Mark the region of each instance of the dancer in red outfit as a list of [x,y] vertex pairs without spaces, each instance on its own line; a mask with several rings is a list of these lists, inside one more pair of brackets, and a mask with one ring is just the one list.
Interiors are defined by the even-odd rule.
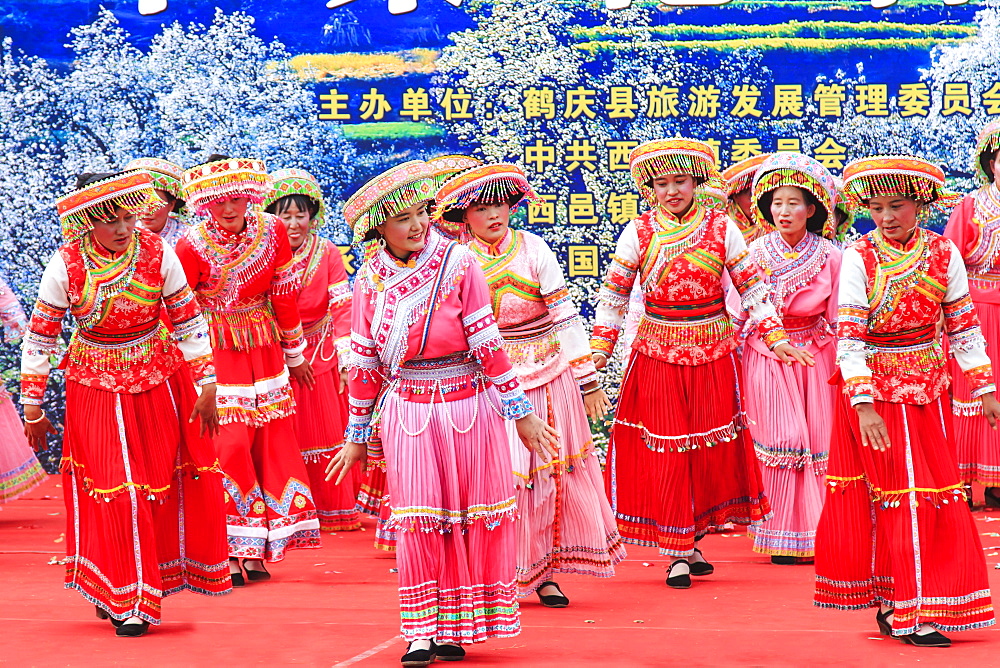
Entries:
[[[229,592],[221,482],[215,453],[208,435],[216,430],[215,379],[206,326],[174,252],[156,234],[136,228],[136,216],[158,206],[148,172],[129,172],[81,177],[78,190],[56,201],[66,242],[49,262],[43,275],[22,356],[22,391],[27,435],[35,448],[43,447],[51,425],[41,407],[52,355],[57,352],[62,319],[69,310],[78,324],[67,353],[65,427],[62,465],[67,513],[67,588],[73,588],[97,606],[98,617],[111,619],[119,636],[142,636],[150,623],[160,624],[162,598],[185,589],[210,595]],[[173,326],[172,337],[160,319],[163,309]],[[193,377],[202,388],[197,398]]]
[[765,344],[782,362],[811,364],[812,356],[791,346],[769,298],[767,285],[749,258],[743,234],[725,214],[695,202],[695,187],[719,180],[711,147],[702,142],[682,138],[649,142],[634,149],[630,157],[631,170],[639,190],[653,209],[630,223],[620,238],[602,288],[591,344],[598,369],[604,368],[615,347],[635,281],[640,281],[645,298],[645,308],[626,369],[609,448],[606,473],[609,495],[623,537],[627,542],[658,547],[663,554],[675,557],[667,577],[669,587],[688,588],[691,574],[704,576],[714,571],[694,543],[710,530],[730,523],[759,524],[769,516],[769,505],[763,492],[759,468],[745,426],[739,387],[735,332],[724,304],[722,277],[727,270]]
[[[291,249],[282,223],[276,217],[248,208],[261,202],[271,185],[262,161],[219,158],[185,172],[185,191],[188,204],[203,216],[177,245],[177,253],[207,319],[219,378],[218,403],[220,434],[215,440],[224,475],[231,570],[234,586],[270,578],[262,561],[280,562],[288,549],[319,547],[319,524],[308,483],[308,476],[296,443],[292,418],[294,401],[288,373],[309,387],[314,383],[311,367],[302,354],[305,344],[296,304],[297,284]],[[238,558],[243,558],[246,577],[241,573]]]
[[[943,235],[956,244],[964,259],[969,278],[969,290],[978,315],[991,359],[995,362],[1000,350],[1000,190],[996,176],[1000,168],[1000,118],[987,125],[980,133],[974,153],[974,168],[982,186],[964,198],[952,214]],[[972,395],[972,390],[953,357],[949,363],[953,384],[952,410],[959,468],[964,482],[969,486],[975,481],[985,486],[985,500],[988,507],[1000,508],[1000,435],[983,420],[981,402]]]
[[935,331],[942,313],[952,352],[992,426],[1000,415],[990,362],[971,298],[962,256],[952,242],[917,225],[919,211],[927,205],[951,206],[958,197],[944,191],[944,172],[922,159],[902,156],[880,156],[855,161],[844,168],[845,190],[857,206],[867,207],[877,228],[844,251],[840,278],[837,357],[844,393],[835,422],[827,478],[830,490],[816,535],[816,605],[850,610],[880,606],[876,620],[881,632],[918,646],[947,647],[951,641],[936,630],[957,631],[993,625],[994,618],[984,557],[956,464],[946,400],[949,381],[943,349]]
[[305,462],[322,532],[351,531],[360,528],[357,498],[364,472],[358,469],[341,486],[325,480],[325,469],[333,454],[343,446],[347,417],[346,367],[350,341],[351,295],[341,253],[331,242],[318,236],[315,231],[324,223],[325,208],[322,193],[314,178],[302,169],[284,169],[272,173],[272,190],[263,203],[267,212],[277,216],[284,224],[293,253],[294,269],[300,286],[297,303],[307,345],[304,354],[313,370],[314,386],[310,388],[292,378],[296,407],[294,422],[298,443]]

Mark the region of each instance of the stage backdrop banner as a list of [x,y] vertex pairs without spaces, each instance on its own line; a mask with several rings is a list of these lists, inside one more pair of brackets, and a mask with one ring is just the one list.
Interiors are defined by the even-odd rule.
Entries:
[[[331,215],[322,233],[341,245],[351,270],[355,269],[340,205],[363,182],[399,161],[457,152],[522,165],[545,203],[520,211],[515,222],[541,234],[558,253],[584,316],[591,316],[600,278],[621,228],[644,209],[627,168],[627,153],[641,141],[684,134],[713,144],[722,167],[761,152],[799,151],[813,156],[836,173],[853,158],[875,153],[916,153],[941,163],[956,190],[973,188],[971,153],[976,132],[1000,111],[1000,0],[960,2],[936,0],[745,0],[688,2],[556,0],[295,0],[145,0],[139,1],[7,0],[0,15],[0,267],[28,308],[44,265],[60,242],[53,201],[70,188],[77,172],[117,170],[137,156],[163,157],[188,167],[215,153],[263,158],[271,169],[301,167],[315,174],[325,191]],[[3,361],[9,388],[14,389],[15,350],[7,345]],[[50,404],[56,409],[62,398],[55,390]]]

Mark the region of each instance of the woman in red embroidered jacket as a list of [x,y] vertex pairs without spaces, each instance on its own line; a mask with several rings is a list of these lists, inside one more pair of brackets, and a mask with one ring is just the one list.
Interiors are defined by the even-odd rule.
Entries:
[[[227,570],[221,479],[209,433],[216,431],[215,380],[207,328],[172,249],[153,233],[136,228],[136,215],[158,207],[148,172],[131,171],[118,174],[84,175],[76,191],[56,201],[66,242],[46,265],[23,349],[21,382],[27,437],[39,449],[52,427],[41,408],[52,355],[57,354],[62,320],[69,310],[78,324],[67,353],[65,422],[62,465],[67,516],[67,588],[75,589],[97,606],[98,617],[111,619],[119,636],[142,636],[150,623],[160,624],[162,597],[187,589],[209,595],[231,591]],[[172,337],[161,320],[162,309],[173,326]],[[201,396],[196,398],[194,381],[201,387]]]
[[436,658],[459,661],[466,653],[459,645],[519,634],[515,578],[516,542],[513,520],[516,512],[509,446],[502,420],[513,419],[524,442],[537,451],[555,452],[555,431],[535,416],[502,348],[484,276],[468,249],[430,230],[427,207],[434,194],[433,174],[425,162],[411,161],[392,168],[363,186],[345,204],[345,216],[355,232],[355,242],[371,244],[354,285],[349,383],[350,416],[345,445],[331,463],[330,474],[344,476],[364,456],[366,443],[372,443],[372,459],[385,465],[391,500],[391,528],[398,529],[397,555],[403,635],[411,644],[402,660],[404,666],[427,666]]
[[[943,235],[956,244],[964,259],[969,278],[969,287],[991,359],[996,360],[1000,346],[1000,188],[997,183],[997,174],[1000,169],[1000,119],[991,122],[980,133],[974,153],[974,168],[982,186],[964,198],[952,213]],[[949,363],[953,384],[952,411],[954,415],[954,431],[959,467],[963,480],[968,485],[977,482],[985,486],[985,500],[988,507],[1000,508],[1000,435],[982,418],[982,403],[972,395],[972,389],[965,380],[956,359],[952,358]]]
[[[216,444],[224,474],[231,569],[234,586],[270,578],[262,561],[280,562],[288,549],[319,547],[319,524],[308,483],[308,474],[297,446],[292,419],[294,404],[289,373],[310,388],[314,381],[310,366],[302,354],[305,344],[296,303],[297,283],[290,246],[282,223],[276,217],[248,208],[251,203],[260,205],[271,184],[262,161],[219,157],[185,172],[186,201],[202,217],[177,245],[177,254],[209,324],[219,383],[217,401],[221,428]],[[244,578],[238,559],[243,557]]]
[[659,548],[662,554],[675,557],[667,577],[669,587],[689,588],[692,575],[706,575],[715,571],[694,544],[710,530],[731,523],[758,524],[770,515],[756,458],[746,431],[740,395],[734,327],[725,308],[722,277],[727,270],[767,347],[783,362],[811,364],[812,356],[792,347],[768,298],[768,288],[748,256],[742,232],[725,214],[695,202],[695,186],[719,181],[712,148],[703,142],[681,138],[648,142],[631,151],[630,162],[633,179],[652,210],[631,222],[621,234],[601,291],[591,343],[598,369],[604,367],[616,344],[634,282],[640,280],[646,303],[626,369],[610,441],[606,474],[609,496],[625,541]]
[[294,422],[297,440],[309,475],[309,482],[322,531],[333,532],[358,530],[361,525],[357,508],[357,499],[363,473],[360,469],[351,473],[351,478],[339,486],[324,479],[326,466],[333,455],[343,445],[347,419],[346,370],[350,338],[351,295],[341,254],[333,243],[318,236],[316,230],[324,223],[325,207],[320,186],[309,173],[299,169],[284,169],[272,173],[272,189],[263,204],[267,212],[277,216],[284,224],[293,253],[294,269],[299,285],[297,304],[307,345],[304,354],[313,370],[314,386],[310,388],[292,378],[292,386],[296,402]]
[[936,327],[943,313],[951,350],[992,426],[1000,414],[990,361],[972,302],[961,254],[952,242],[917,225],[919,210],[928,205],[950,207],[958,197],[943,190],[944,172],[922,159],[904,156],[879,156],[853,161],[844,170],[845,190],[856,206],[866,206],[877,228],[844,251],[840,281],[837,358],[845,396],[838,404],[827,476],[829,490],[816,537],[816,606],[848,609],[881,606],[875,618],[881,633],[918,646],[947,647],[951,641],[935,630],[958,631],[993,625],[994,618],[984,557],[957,468],[951,433],[951,416],[945,405],[949,376]]

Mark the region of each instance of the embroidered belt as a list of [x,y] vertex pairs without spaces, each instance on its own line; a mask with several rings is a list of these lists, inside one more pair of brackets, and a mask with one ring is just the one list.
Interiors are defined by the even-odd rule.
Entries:
[[661,301],[645,299],[645,314],[652,320],[680,322],[705,320],[722,315],[725,311],[723,294],[710,299],[678,301]]
[[504,340],[512,342],[517,342],[541,337],[551,333],[554,327],[551,317],[548,313],[544,314],[515,325],[500,327],[499,330]]
[[946,362],[943,350],[935,338],[936,330],[934,324],[919,328],[883,334],[868,332],[865,338],[868,345],[873,349],[869,355],[869,366],[873,374],[898,375],[921,373],[935,371],[943,368]]
[[934,342],[937,328],[933,325],[898,332],[878,333],[869,331],[865,337],[866,341],[875,348],[905,348],[925,345]]
[[787,333],[796,332],[812,329],[819,325],[823,316],[820,314],[810,316],[794,317],[787,317],[783,318],[783,326]]
[[157,319],[129,328],[106,329],[102,327],[84,328],[77,329],[76,337],[84,343],[99,347],[115,347],[141,341],[158,331],[161,321]]
[[408,360],[400,366],[394,382],[402,396],[427,395],[426,399],[432,400],[435,394],[445,395],[461,391],[469,392],[477,389],[484,383],[480,378],[481,368],[477,360],[467,350],[453,355],[435,358]]

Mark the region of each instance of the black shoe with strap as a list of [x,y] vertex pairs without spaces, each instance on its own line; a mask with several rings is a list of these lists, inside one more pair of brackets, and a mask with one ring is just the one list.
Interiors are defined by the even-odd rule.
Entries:
[[409,647],[412,646],[412,642],[408,647],[408,652],[401,657],[401,665],[407,668],[423,668],[434,662],[436,658],[434,642],[431,642],[431,649],[422,649],[410,651]]
[[775,555],[770,558],[771,563],[775,565],[795,565],[797,562],[796,557],[791,556]]
[[676,565],[683,564],[688,565],[689,570],[690,572],[690,565],[685,559],[676,559],[671,565],[666,580],[666,584],[673,588],[685,589],[691,587],[691,578],[690,573],[686,573],[679,575],[671,576],[670,574]]
[[110,620],[111,624],[116,628],[120,627],[124,622],[123,620],[119,620],[114,618],[106,611],[98,606],[95,605],[96,613],[97,618],[103,620]]
[[[911,633],[906,635],[894,636],[904,643],[924,647],[951,647],[951,640],[936,630],[930,633],[924,634]],[[884,636],[892,636],[892,626],[888,619],[893,614],[894,610],[890,610],[884,613],[878,611],[876,615],[876,621],[878,625],[880,634]]]
[[[552,581],[546,581],[540,584],[536,592],[542,605],[551,608],[564,608],[568,606],[570,602],[568,598],[564,595],[556,582]],[[539,592],[547,586],[552,586],[559,590],[558,594],[543,595]]]
[[263,561],[260,562],[260,569],[253,569],[247,568],[246,562],[250,560],[244,560],[243,565],[243,569],[246,573],[246,579],[252,582],[265,581],[270,579],[271,575],[264,566]]

